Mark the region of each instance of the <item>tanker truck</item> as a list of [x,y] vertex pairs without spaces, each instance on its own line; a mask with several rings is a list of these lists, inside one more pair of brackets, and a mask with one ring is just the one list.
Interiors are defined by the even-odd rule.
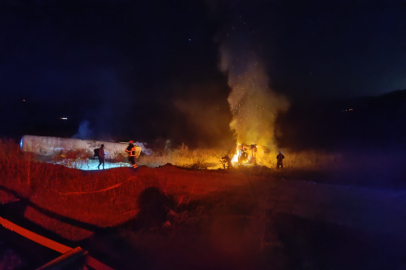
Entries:
[[[93,157],[95,149],[99,148],[103,143],[106,154],[106,159],[120,159],[127,156],[126,151],[128,144],[127,142],[110,142],[91,140],[85,140],[70,138],[25,135],[21,138],[20,144],[21,150],[25,152],[29,152],[44,156],[53,156],[62,155],[70,151],[74,152],[77,151],[88,157]],[[136,158],[140,155],[142,149],[140,146],[136,146]]]

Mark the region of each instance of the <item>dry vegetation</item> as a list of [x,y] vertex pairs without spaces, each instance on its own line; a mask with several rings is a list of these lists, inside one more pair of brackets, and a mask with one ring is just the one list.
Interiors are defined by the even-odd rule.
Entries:
[[187,146],[183,145],[177,149],[171,149],[166,151],[154,152],[150,155],[142,155],[139,159],[137,163],[142,166],[143,165],[151,167],[157,167],[162,166],[169,163],[173,165],[187,168],[191,168],[191,167],[199,169],[208,168],[213,169],[217,169],[222,167],[220,159],[227,153],[223,153],[223,151],[214,149],[205,149],[189,150]]
[[[189,168],[204,169],[202,168],[215,169],[224,168],[221,164],[221,157],[230,154],[223,150],[215,149],[201,149],[189,150],[187,146],[183,145],[177,149],[173,149],[159,152],[153,152],[150,156],[145,155],[141,156],[138,161],[138,164],[152,167],[156,167],[164,165],[168,163],[178,166]],[[294,152],[287,150],[282,151],[286,157],[284,164],[285,168],[296,169],[316,169],[325,168],[326,166],[335,167],[342,163],[342,155],[338,154],[319,152],[315,151],[299,152]],[[272,168],[276,167],[276,152],[272,152],[268,154],[261,160],[260,165]],[[235,153],[231,153],[230,157],[234,154]]]

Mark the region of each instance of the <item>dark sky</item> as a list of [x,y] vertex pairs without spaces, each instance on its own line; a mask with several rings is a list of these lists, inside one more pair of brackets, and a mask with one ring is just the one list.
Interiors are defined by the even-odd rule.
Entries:
[[[14,136],[23,133],[72,136],[82,121],[88,120],[95,137],[130,138],[143,140],[160,139],[172,139],[177,143],[182,141],[199,146],[212,146],[217,141],[230,139],[228,124],[231,119],[227,99],[230,90],[227,84],[227,75],[218,70],[219,48],[227,34],[237,36],[235,43],[248,43],[262,60],[270,80],[270,86],[293,102],[302,102],[320,99],[339,99],[357,96],[375,95],[406,88],[406,1],[368,1],[364,0],[344,1],[283,1],[105,1],[0,1],[0,98],[2,129],[1,134]],[[59,117],[69,117],[63,124]]]

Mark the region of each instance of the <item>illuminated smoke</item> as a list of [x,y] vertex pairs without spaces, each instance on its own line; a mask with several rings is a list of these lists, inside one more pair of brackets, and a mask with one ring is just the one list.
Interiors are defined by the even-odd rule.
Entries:
[[89,121],[85,120],[81,122],[79,126],[78,131],[72,138],[83,139],[89,139],[93,136],[93,132],[90,128],[89,125]]
[[141,152],[145,154],[146,155],[151,155],[153,153],[152,149],[148,148],[147,147],[147,143],[139,142],[134,142],[133,144],[141,148]]
[[269,81],[264,65],[261,62],[249,43],[249,37],[244,37],[234,34],[234,37],[229,37],[220,45],[221,60],[220,67],[222,71],[227,73],[228,77],[228,83],[232,90],[229,95],[228,100],[233,117],[229,127],[236,133],[236,138],[238,143],[251,144],[259,144],[274,149],[276,145],[275,138],[275,122],[277,117],[280,112],[285,112],[289,106],[288,100],[268,87]]

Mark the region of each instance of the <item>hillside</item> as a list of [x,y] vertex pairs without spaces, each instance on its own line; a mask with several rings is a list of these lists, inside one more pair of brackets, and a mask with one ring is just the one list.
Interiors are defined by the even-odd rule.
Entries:
[[278,121],[279,132],[278,133],[278,141],[281,147],[304,150],[305,149],[316,149],[339,150],[358,148],[380,148],[405,149],[406,143],[406,90],[401,90],[375,97],[363,97],[346,100],[314,103],[298,104],[294,104],[288,113],[280,117]]

